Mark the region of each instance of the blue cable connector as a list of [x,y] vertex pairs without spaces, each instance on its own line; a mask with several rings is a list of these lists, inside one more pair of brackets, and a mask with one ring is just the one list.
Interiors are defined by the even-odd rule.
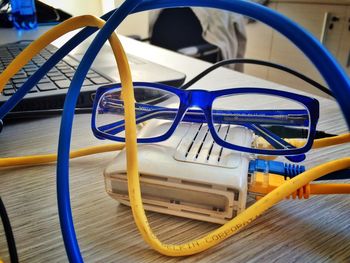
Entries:
[[271,173],[281,175],[285,177],[289,177],[291,178],[305,171],[305,166],[296,164],[286,163],[275,161],[269,161],[258,159],[250,161],[248,170],[251,174],[255,172]]

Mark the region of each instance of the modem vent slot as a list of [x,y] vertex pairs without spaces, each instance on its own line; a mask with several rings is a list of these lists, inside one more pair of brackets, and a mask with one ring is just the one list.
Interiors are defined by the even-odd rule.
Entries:
[[[189,162],[222,167],[233,168],[238,165],[234,159],[238,159],[235,157],[240,157],[239,153],[233,151],[222,147],[215,143],[210,132],[207,124],[192,123],[186,134],[182,139],[175,152],[174,158],[179,161]],[[220,134],[221,138],[225,139],[229,137],[233,138],[237,131],[237,127],[233,127],[229,125],[219,125],[219,124],[214,126],[218,134]]]

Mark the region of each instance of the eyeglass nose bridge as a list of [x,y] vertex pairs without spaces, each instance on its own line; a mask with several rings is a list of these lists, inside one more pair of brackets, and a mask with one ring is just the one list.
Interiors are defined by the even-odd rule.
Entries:
[[192,107],[196,107],[201,109],[205,111],[210,108],[212,101],[211,94],[209,91],[205,90],[190,90],[188,94],[187,103],[186,107],[188,108]]

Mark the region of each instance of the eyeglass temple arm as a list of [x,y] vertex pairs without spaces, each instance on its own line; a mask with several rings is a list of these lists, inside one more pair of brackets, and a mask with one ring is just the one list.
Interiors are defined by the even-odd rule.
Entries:
[[[257,124],[245,124],[245,126],[249,128],[262,137],[268,142],[276,149],[291,149],[296,148],[275,134]],[[117,134],[125,129],[123,120],[117,122],[99,127],[99,131],[107,132],[111,134]],[[286,156],[287,159],[293,162],[298,162],[303,161],[306,157],[304,153],[300,155],[290,156]],[[150,119],[146,116],[151,114],[147,112],[137,117],[136,122],[138,124],[145,121],[145,119]],[[159,112],[153,111],[151,115],[159,114],[164,116],[164,112]]]
[[[265,128],[257,124],[246,124],[245,126],[249,128],[262,137],[276,149],[295,149],[296,147],[287,142],[282,138]],[[289,156],[285,156],[289,161],[296,162],[300,162],[304,160],[305,160],[306,156],[305,154],[301,154],[299,155]]]
[[[176,111],[175,113],[172,109],[168,109],[160,107],[159,108],[151,111],[147,111],[137,115],[136,118],[136,124],[139,124],[151,119],[157,119],[161,118],[167,120],[174,120],[172,119],[174,118],[170,117],[176,115]],[[123,120],[119,120],[119,121],[100,126],[98,128],[100,131],[107,132],[111,134],[115,134],[125,130],[125,121]],[[124,110],[121,108],[114,108],[113,114],[114,113],[118,113],[122,115],[124,114]],[[136,112],[140,111],[141,110],[136,110]],[[103,111],[106,112],[112,112],[110,111]],[[171,116],[167,116],[167,115],[171,115]]]
[[[268,142],[276,149],[291,149],[295,148],[295,147],[267,129],[257,124],[251,124],[245,123],[244,126],[251,129],[257,134],[264,138]],[[141,123],[149,119],[156,118],[160,116],[164,117],[166,115],[170,113],[173,116],[172,119],[174,118],[174,113],[172,109],[168,109],[160,107],[158,109],[151,112],[148,111],[138,115],[136,121],[137,124]],[[125,129],[124,125],[124,120],[98,127],[100,131],[107,132],[111,134],[117,134]],[[302,161],[307,157],[303,154],[299,155],[293,156],[286,156],[287,159],[293,162],[298,162]],[[201,122],[203,123],[203,118]],[[204,119],[205,123],[207,121]],[[123,111],[122,109],[119,110]],[[193,120],[190,121],[193,122]]]
[[[214,123],[229,124],[244,124],[249,122],[264,124],[276,124],[292,126],[303,126],[305,127],[309,126],[308,116],[308,112],[304,110],[284,109],[286,110],[217,110],[213,111],[213,119]],[[159,113],[158,118],[174,120],[175,116],[177,113],[177,109],[172,109],[158,106],[141,104],[142,103],[135,103],[136,112],[148,111],[149,115],[149,119],[157,117],[153,116],[155,112]],[[186,122],[194,122],[201,123],[206,122],[205,116],[201,110],[188,110],[182,120]],[[105,107],[103,112],[117,112],[123,113],[122,104],[121,100],[110,100]],[[146,115],[142,115],[142,117],[146,117]],[[162,112],[165,115],[161,115]]]
[[[277,149],[290,149],[295,147],[267,129],[264,128],[257,124],[253,124],[245,122],[241,124],[248,127],[268,141],[271,145]],[[142,113],[137,116],[136,123],[138,124],[147,120],[155,118],[169,119],[172,120],[175,118],[176,111],[173,109],[169,109],[164,107],[150,106],[155,110],[147,111],[151,108],[145,109],[144,107],[143,110],[147,110],[146,112]],[[115,134],[124,130],[125,129],[123,120],[116,122],[112,123],[99,127],[99,131],[107,132],[111,134]],[[192,110],[192,112],[187,112],[187,114],[196,113],[195,117],[197,117],[195,121],[191,115],[190,120],[183,119],[183,121],[190,122],[197,122],[201,123],[206,122],[205,116],[202,111]],[[305,155],[300,155],[294,156],[287,157],[290,161],[297,162],[301,161],[305,159]],[[113,108],[114,112],[118,113],[123,114],[123,108],[120,107],[119,101],[116,105],[115,102],[109,109]],[[295,110],[292,110],[294,114],[295,114]]]

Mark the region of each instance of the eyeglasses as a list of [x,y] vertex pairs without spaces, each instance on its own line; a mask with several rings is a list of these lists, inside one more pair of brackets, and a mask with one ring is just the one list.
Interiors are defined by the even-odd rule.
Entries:
[[[206,131],[206,136],[211,136],[218,145],[229,149],[251,153],[269,155],[295,155],[304,153],[311,148],[315,133],[319,112],[319,105],[316,99],[288,92],[262,88],[236,88],[213,91],[199,90],[183,90],[157,83],[134,82],[136,120],[137,124],[155,126],[143,133],[144,129],[140,129],[137,135],[137,143],[154,143],[166,140],[173,134],[180,122],[190,123],[199,126]],[[118,84],[99,88],[96,94],[92,118],[92,130],[97,138],[125,142],[124,103],[122,99],[121,85]],[[305,138],[305,143],[300,147],[295,147],[273,132],[278,127],[286,127],[295,129],[301,138]],[[236,138],[243,130],[251,132],[253,140],[247,144]],[[266,148],[266,142],[272,147]]]

